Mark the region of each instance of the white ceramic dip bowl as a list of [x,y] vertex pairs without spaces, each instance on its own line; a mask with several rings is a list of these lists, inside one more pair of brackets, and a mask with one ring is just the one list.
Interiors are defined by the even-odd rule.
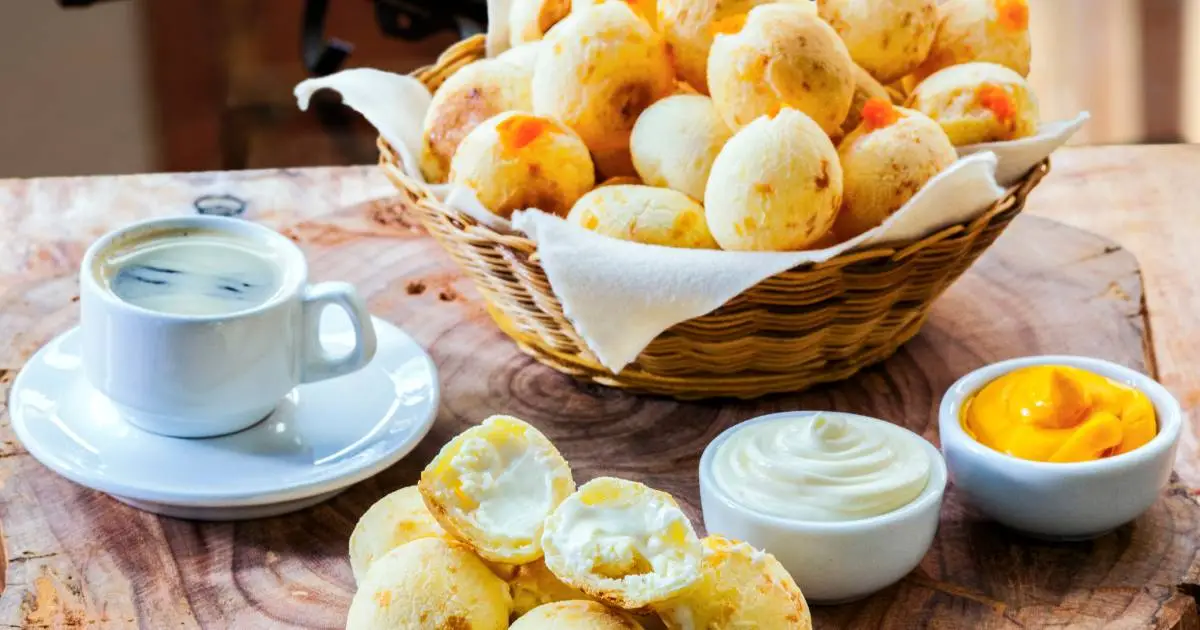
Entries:
[[728,428],[706,447],[700,462],[699,485],[704,523],[709,534],[717,534],[744,541],[775,556],[792,576],[810,604],[835,604],[863,598],[900,580],[919,564],[931,546],[938,525],[940,508],[947,480],[947,468],[937,448],[916,434],[882,420],[838,412],[834,415],[887,426],[889,431],[901,430],[916,440],[929,461],[928,477],[924,487],[917,496],[906,504],[878,516],[842,521],[801,520],[781,517],[751,507],[718,482],[715,461],[722,446],[739,432],[760,424],[791,418],[804,418],[827,412],[800,411],[769,414]]
[[[956,382],[943,397],[938,417],[942,448],[953,484],[967,501],[989,517],[1009,527],[1037,537],[1062,540],[1079,540],[1097,537],[1140,516],[1157,500],[1170,477],[1181,429],[1182,413],[1178,402],[1164,387],[1140,372],[1104,360],[1074,356],[1035,356],[998,362],[973,371]],[[1157,433],[1151,441],[1127,453],[1092,461],[1073,463],[1047,463],[1017,458],[985,446],[966,433],[961,423],[962,406],[988,383],[1014,370],[1035,365],[1064,365],[1084,369],[1137,389],[1149,397],[1156,411]]]

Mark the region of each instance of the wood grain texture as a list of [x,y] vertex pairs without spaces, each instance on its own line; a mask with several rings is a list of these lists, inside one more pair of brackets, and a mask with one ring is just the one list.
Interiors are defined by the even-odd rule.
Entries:
[[[429,438],[399,465],[320,506],[286,517],[241,523],[201,524],[149,516],[54,476],[26,454],[15,441],[6,416],[0,416],[0,514],[7,558],[0,627],[340,628],[354,583],[344,554],[352,525],[373,501],[396,487],[413,483],[420,469],[449,437],[491,413],[513,413],[543,428],[572,462],[581,481],[603,473],[636,478],[675,494],[697,519],[696,470],[701,448],[726,426],[759,414],[799,408],[831,408],[886,417],[936,441],[936,407],[942,392],[956,377],[986,362],[1037,352],[1087,353],[1148,371],[1141,284],[1135,259],[1113,243],[1036,218],[1022,216],[988,254],[939,301],[925,330],[895,357],[847,382],[796,396],[775,397],[750,403],[679,403],[579,385],[524,358],[490,322],[474,292],[432,242],[395,209],[373,199],[389,194],[386,182],[370,169],[325,170],[0,182],[0,392],[35,348],[76,321],[74,268],[87,241],[108,227],[149,215],[188,212],[197,194],[233,194],[249,201],[249,216],[277,227],[303,244],[317,279],[351,279],[368,298],[373,312],[405,327],[435,357],[444,391],[438,419]],[[904,582],[858,604],[817,610],[818,627],[1062,627],[1195,628],[1200,587],[1200,510],[1194,492],[1178,483],[1141,519],[1091,543],[1047,544],[1024,539],[987,521],[948,495],[935,548]],[[1143,181],[1145,174],[1119,171],[1098,178],[1103,181]],[[1071,151],[1042,188],[1056,190],[1064,166],[1071,173]],[[1115,152],[1112,163],[1130,161]]]

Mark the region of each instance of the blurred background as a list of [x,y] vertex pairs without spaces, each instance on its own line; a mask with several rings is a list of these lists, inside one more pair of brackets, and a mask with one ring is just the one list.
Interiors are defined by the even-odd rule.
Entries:
[[[370,66],[402,73],[431,62],[449,43],[482,27],[485,0],[2,0],[0,8],[0,136],[0,177],[11,177],[283,167],[371,163],[376,159],[372,129],[327,93],[308,114],[297,111],[291,90],[299,80],[341,67]],[[1034,48],[1033,82],[1041,100],[1044,120],[1063,118],[1087,108],[1093,121],[1072,140],[1076,144],[1153,143],[1200,141],[1200,0],[1030,0]]]

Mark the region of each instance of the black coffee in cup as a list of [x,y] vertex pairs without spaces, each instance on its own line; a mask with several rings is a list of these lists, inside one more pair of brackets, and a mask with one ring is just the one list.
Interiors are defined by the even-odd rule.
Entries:
[[127,241],[115,243],[98,258],[97,275],[102,285],[125,302],[154,311],[183,315],[221,315],[252,309],[269,301],[280,292],[282,285],[282,267],[277,255],[253,240],[225,232],[199,229],[173,229],[150,232]]

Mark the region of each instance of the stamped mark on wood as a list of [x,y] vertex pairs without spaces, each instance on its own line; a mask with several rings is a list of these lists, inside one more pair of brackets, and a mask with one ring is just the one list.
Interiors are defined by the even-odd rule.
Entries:
[[192,203],[197,213],[204,215],[231,217],[237,217],[242,215],[246,212],[248,205],[246,201],[236,196],[227,194],[219,195],[204,195],[198,198]]

